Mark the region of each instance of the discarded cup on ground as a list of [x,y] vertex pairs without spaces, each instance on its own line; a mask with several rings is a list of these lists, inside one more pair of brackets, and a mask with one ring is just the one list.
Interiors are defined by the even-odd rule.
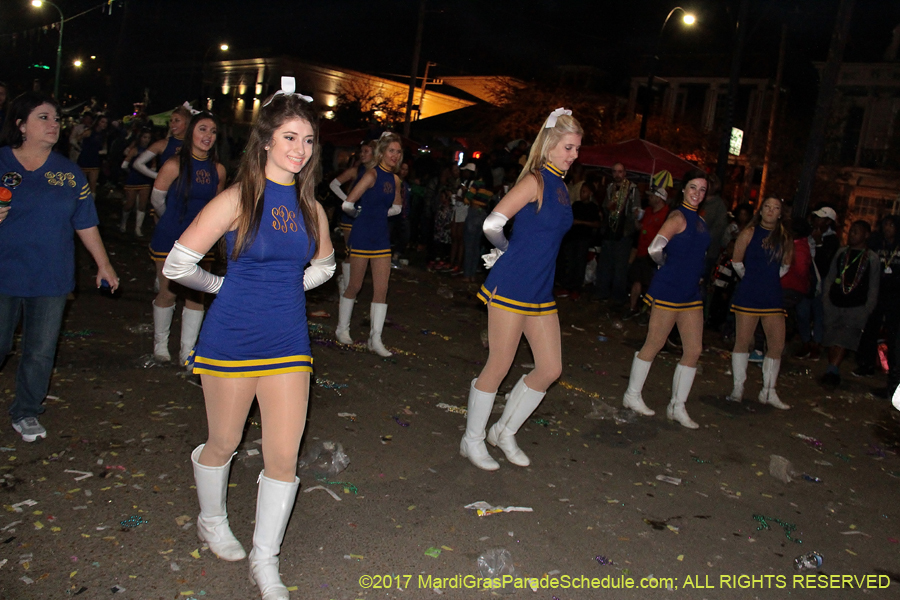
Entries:
[[794,567],[796,571],[811,570],[816,570],[820,568],[823,563],[824,559],[820,553],[814,551],[803,555],[799,556],[794,559]]
[[308,468],[315,474],[333,477],[348,467],[350,461],[341,444],[331,441],[320,441],[307,448],[298,462],[298,469]]
[[477,558],[477,564],[480,576],[483,578],[501,578],[505,575],[514,576],[515,570],[512,557],[508,550],[499,548],[489,549]]

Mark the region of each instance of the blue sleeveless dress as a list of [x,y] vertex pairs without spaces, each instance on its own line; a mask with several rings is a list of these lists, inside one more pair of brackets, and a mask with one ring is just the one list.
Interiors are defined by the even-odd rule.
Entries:
[[156,226],[150,245],[150,255],[154,261],[164,261],[177,240],[203,208],[217,194],[218,182],[218,172],[215,163],[210,159],[201,160],[192,156],[192,180],[189,200],[186,205],[183,195],[183,178],[181,173],[169,188],[166,198],[166,210]]
[[[347,232],[351,231],[354,222],[356,218],[349,215],[342,210],[340,218],[340,229]],[[350,189],[352,190],[366,172],[366,167],[364,164],[360,164],[357,169],[357,175]]]
[[236,236],[234,230],[225,234],[229,262],[225,280],[204,321],[194,356],[194,373],[225,377],[254,377],[291,372],[312,372],[312,366],[303,281],[304,269],[316,252],[315,241],[309,238],[303,217],[297,206],[297,198],[294,186],[267,181],[263,201],[263,216],[258,232],[251,245],[234,261],[231,256]]
[[159,156],[157,162],[158,170],[170,158],[176,154],[183,144],[183,140],[173,136],[168,138],[166,146],[163,151]]
[[695,208],[685,203],[676,209],[681,212],[686,221],[685,230],[672,238],[665,247],[666,263],[656,272],[643,301],[655,308],[675,311],[702,310],[703,306],[700,282],[704,274],[706,252],[710,243],[711,237],[704,220]]
[[[151,188],[153,181],[153,179],[137,171],[133,167],[133,159],[131,164],[129,162],[129,171],[124,184],[124,189],[140,189]],[[138,146],[135,158],[141,155],[147,148],[146,146],[142,147]]]
[[754,228],[754,233],[744,255],[745,275],[738,284],[735,291],[731,308],[732,312],[756,316],[773,315],[783,315],[783,296],[780,278],[781,259],[776,253],[763,247],[763,242],[772,231],[759,225]]
[[557,309],[553,294],[553,287],[557,257],[562,239],[573,223],[573,214],[567,189],[563,180],[563,172],[550,165],[545,165],[541,171],[544,186],[540,211],[537,202],[529,202],[516,214],[508,248],[490,270],[488,277],[478,293],[478,297],[487,305],[520,314],[531,316],[539,316],[557,313]]
[[368,258],[391,257],[389,225],[387,213],[396,197],[395,174],[378,165],[374,170],[376,175],[376,183],[362,195],[357,204],[360,209],[360,213],[356,218],[349,238],[350,252],[351,257],[356,256]]

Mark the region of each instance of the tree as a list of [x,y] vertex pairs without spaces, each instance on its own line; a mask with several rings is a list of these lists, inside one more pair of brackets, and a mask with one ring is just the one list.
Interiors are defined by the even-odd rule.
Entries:
[[343,83],[338,91],[336,104],[334,108],[335,118],[338,122],[352,129],[366,128],[373,123],[377,123],[385,127],[396,127],[403,123],[405,112],[405,100],[400,93],[389,92],[384,88],[362,79],[353,79]]

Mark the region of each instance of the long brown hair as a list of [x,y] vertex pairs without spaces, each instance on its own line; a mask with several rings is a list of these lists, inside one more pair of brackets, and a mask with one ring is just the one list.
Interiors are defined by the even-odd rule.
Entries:
[[313,131],[313,146],[312,155],[294,179],[298,210],[303,217],[308,237],[318,247],[319,239],[318,215],[314,191],[319,179],[320,148],[318,142],[318,121],[309,103],[292,94],[278,94],[261,108],[258,117],[251,130],[249,139],[235,179],[240,190],[239,214],[236,220],[236,236],[231,258],[236,259],[251,245],[260,228],[264,204],[262,201],[266,184],[265,168],[267,159],[266,146],[271,144],[275,131],[290,119],[298,118],[309,123]]
[[775,197],[770,196],[761,202],[758,209],[746,228],[754,228],[762,225],[762,212],[766,202],[770,200],[775,200],[779,202],[782,210],[776,226],[771,231],[762,243],[762,247],[768,251],[774,257],[779,259],[784,264],[790,265],[793,257],[793,237],[788,219],[788,214],[785,209],[783,200]]

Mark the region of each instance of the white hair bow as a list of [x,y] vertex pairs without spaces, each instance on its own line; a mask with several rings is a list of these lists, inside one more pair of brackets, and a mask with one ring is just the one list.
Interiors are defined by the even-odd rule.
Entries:
[[573,111],[560,107],[553,111],[549,116],[545,125],[545,128],[552,128],[556,126],[557,121],[560,116],[565,115],[571,116]]
[[201,111],[193,109],[189,101],[185,101],[182,106],[189,111],[192,116],[195,115],[199,114]]
[[302,100],[309,103],[314,102],[312,97],[303,95],[295,92],[296,86],[294,77],[281,76],[281,89],[274,93],[272,97],[262,105],[266,106],[272,102],[273,99],[279,95],[291,95],[299,97]]

